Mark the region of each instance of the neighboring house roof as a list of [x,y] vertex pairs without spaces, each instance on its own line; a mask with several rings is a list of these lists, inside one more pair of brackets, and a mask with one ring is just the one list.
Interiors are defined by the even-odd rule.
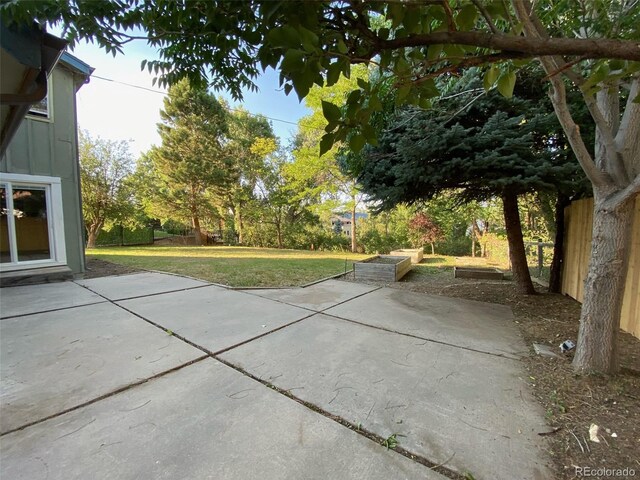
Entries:
[[[335,220],[339,220],[343,222],[351,222],[352,216],[351,218],[351,213],[346,213],[342,214],[337,214],[336,216],[332,217],[332,221]],[[369,215],[367,213],[357,212],[356,213],[356,220],[366,219]]]
[[66,41],[48,33],[38,24],[34,22],[31,26],[8,26],[0,21],[0,63],[1,67],[0,82],[2,90],[0,94],[0,156],[4,153],[10,141],[20,124],[32,105],[42,100],[47,95],[48,89],[47,78],[62,55],[67,45]]

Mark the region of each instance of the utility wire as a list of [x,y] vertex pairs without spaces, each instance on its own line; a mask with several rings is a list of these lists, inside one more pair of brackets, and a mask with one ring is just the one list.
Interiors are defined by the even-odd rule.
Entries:
[[[90,78],[95,78],[101,80],[119,84],[133,88],[137,88],[138,89],[171,97],[170,93],[138,85],[128,83],[92,74]],[[242,112],[246,113],[251,116],[258,117],[263,117],[270,120],[287,124],[298,126],[298,123],[264,115],[265,114],[259,114],[236,108],[230,107],[229,106],[225,108],[230,111],[237,112]],[[322,129],[311,127],[316,130],[325,131]]]

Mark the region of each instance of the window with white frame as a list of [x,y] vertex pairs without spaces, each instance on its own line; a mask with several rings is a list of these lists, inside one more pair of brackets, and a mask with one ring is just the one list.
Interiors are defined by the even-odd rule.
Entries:
[[66,255],[64,239],[64,227],[60,178],[54,177],[8,174],[0,174],[0,269],[5,270],[28,268],[40,266],[66,264]]

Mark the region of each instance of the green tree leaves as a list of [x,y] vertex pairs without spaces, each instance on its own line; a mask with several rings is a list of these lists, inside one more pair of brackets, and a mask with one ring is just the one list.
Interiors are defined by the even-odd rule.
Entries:
[[141,186],[140,195],[150,216],[164,220],[169,219],[199,227],[201,222],[211,224],[218,216],[218,208],[236,173],[228,145],[229,117],[223,105],[204,89],[192,86],[186,79],[171,87],[161,112],[162,123],[157,126],[163,143],[158,147],[153,147],[139,165],[138,172]]
[[498,91],[506,98],[511,98],[512,96],[516,81],[516,72],[509,71],[500,76],[498,80],[497,87]]
[[89,234],[92,248],[101,228],[105,227],[109,228],[113,225],[119,223],[129,223],[135,213],[135,206],[133,200],[133,191],[132,176],[134,164],[129,148],[128,142],[106,140],[99,137],[95,138],[91,137],[88,132],[79,131],[79,153],[83,216]]
[[322,100],[321,102],[323,115],[327,120],[329,124],[335,124],[340,120],[341,116],[341,112],[339,107],[332,103]]

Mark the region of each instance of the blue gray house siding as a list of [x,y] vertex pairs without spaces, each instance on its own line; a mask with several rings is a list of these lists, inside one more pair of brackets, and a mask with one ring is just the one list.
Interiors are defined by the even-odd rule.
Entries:
[[76,88],[85,81],[86,77],[70,69],[61,61],[51,74],[50,103],[51,114],[49,120],[26,116],[0,161],[0,172],[6,173],[60,177],[61,183],[67,264],[74,274],[83,273],[85,269],[82,210],[81,205],[76,112]]

